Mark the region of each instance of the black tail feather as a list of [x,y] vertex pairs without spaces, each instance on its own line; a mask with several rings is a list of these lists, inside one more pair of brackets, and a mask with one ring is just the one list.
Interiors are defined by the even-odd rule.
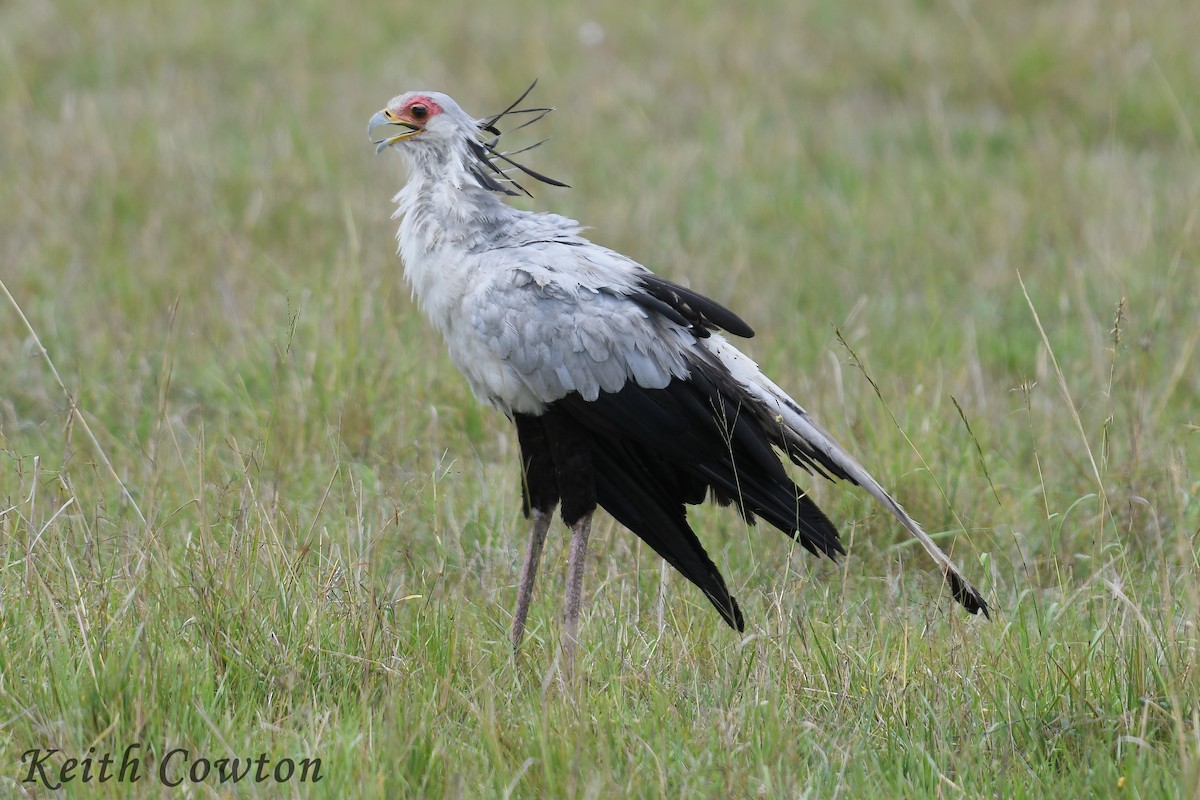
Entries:
[[598,501],[616,520],[633,532],[687,579],[699,587],[729,626],[741,632],[745,629],[744,619],[739,606],[730,593],[721,574],[688,524],[683,497],[689,495],[689,490],[681,485],[667,486],[678,476],[671,465],[664,463],[646,463],[651,456],[626,442],[617,442],[605,437],[597,437],[591,446]]
[[990,619],[988,606],[981,593],[960,576],[950,571],[946,571],[945,576],[953,598],[972,614],[982,613],[984,617]]

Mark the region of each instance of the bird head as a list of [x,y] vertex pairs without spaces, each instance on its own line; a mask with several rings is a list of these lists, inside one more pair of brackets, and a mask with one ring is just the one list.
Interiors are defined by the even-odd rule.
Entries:
[[507,174],[509,170],[515,169],[541,182],[564,187],[568,185],[536,172],[513,160],[512,156],[542,144],[544,140],[513,152],[502,152],[496,148],[503,134],[496,124],[506,116],[532,114],[518,129],[541,120],[552,108],[517,108],[536,84],[536,80],[518,99],[502,112],[482,119],[473,119],[450,97],[440,92],[412,91],[395,97],[369,120],[368,136],[382,126],[398,128],[399,132],[375,141],[377,153],[396,146],[416,167],[443,173],[459,166],[472,175],[482,188],[510,195],[518,194],[510,186],[527,195],[528,191]]
[[464,136],[474,134],[476,123],[450,98],[442,93],[423,91],[413,91],[395,97],[369,121],[368,136],[378,127],[387,126],[399,128],[399,133],[377,141],[377,153],[401,143],[408,147],[448,150],[454,147]]

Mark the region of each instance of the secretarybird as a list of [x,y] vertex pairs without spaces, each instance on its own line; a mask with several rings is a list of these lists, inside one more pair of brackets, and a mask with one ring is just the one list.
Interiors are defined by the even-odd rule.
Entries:
[[578,222],[561,216],[515,209],[502,200],[525,190],[508,174],[517,171],[544,183],[565,186],[522,165],[498,147],[501,120],[526,114],[524,125],[539,120],[550,108],[518,108],[533,86],[497,115],[475,120],[446,94],[418,90],[395,97],[369,121],[368,134],[383,126],[393,130],[377,143],[377,152],[395,147],[408,165],[408,182],[395,196],[399,249],[413,294],[438,331],[478,399],[501,410],[515,423],[522,461],[525,511],[532,523],[512,625],[512,646],[521,644],[543,543],[557,505],[570,532],[564,647],[570,655],[577,638],[586,550],[593,512],[600,505],[700,589],[732,628],[744,630],[743,613],[686,519],[686,505],[702,503],[707,494],[722,505],[734,505],[748,523],[760,516],[812,552],[834,558],[844,552],[834,525],[788,475],[776,450],[809,472],[854,483],[869,492],[916,537],[941,570],[955,600],[971,612],[989,614],[985,600],[948,557],[885,489],[812,417],[717,331],[750,338],[754,331],[733,312],[694,291],[662,278],[631,259],[583,238]]

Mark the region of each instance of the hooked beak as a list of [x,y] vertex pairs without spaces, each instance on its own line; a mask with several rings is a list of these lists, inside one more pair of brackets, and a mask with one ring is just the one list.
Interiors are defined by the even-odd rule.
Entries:
[[368,126],[368,136],[370,137],[373,130],[381,126],[398,126],[408,129],[397,135],[375,141],[377,154],[399,142],[417,135],[425,130],[424,128],[398,119],[387,108],[376,113],[370,120]]

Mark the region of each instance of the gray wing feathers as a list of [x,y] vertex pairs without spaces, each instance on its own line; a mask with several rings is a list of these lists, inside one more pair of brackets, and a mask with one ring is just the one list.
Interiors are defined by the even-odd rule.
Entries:
[[695,337],[677,323],[648,311],[625,294],[637,265],[632,262],[614,265],[578,257],[576,248],[566,247],[554,252],[544,244],[536,249],[542,263],[570,258],[569,265],[586,261],[586,267],[578,272],[558,265],[554,268],[531,268],[526,251],[519,267],[489,270],[492,279],[475,287],[468,308],[472,327],[504,368],[512,371],[543,402],[551,402],[576,391],[586,400],[595,400],[600,391],[618,392],[630,378],[645,388],[664,388],[672,378],[689,374],[684,352],[695,343]]

